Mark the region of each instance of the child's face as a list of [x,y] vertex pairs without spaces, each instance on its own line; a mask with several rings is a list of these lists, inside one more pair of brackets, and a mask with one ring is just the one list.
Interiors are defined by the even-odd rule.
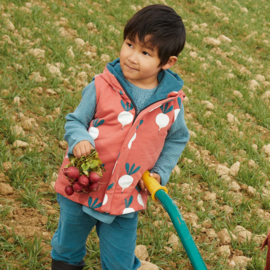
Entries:
[[[137,36],[134,42],[133,42],[127,38],[124,41],[120,53],[120,63],[125,79],[137,86],[141,88],[150,89],[154,88],[158,85],[157,76],[162,67],[158,67],[160,63],[160,58],[159,60],[157,48],[148,47],[148,44],[140,44]],[[146,36],[146,41],[150,38]]]

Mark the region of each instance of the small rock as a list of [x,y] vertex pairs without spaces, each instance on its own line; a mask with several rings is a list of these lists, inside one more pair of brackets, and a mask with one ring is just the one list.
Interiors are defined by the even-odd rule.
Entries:
[[177,164],[172,171],[172,173],[181,174],[179,173],[181,172],[179,167]]
[[256,195],[256,189],[250,186],[248,186],[247,191],[248,195],[252,196],[252,197]]
[[249,89],[253,91],[259,88],[260,88],[260,87],[259,83],[255,80],[251,80],[249,83]]
[[5,21],[6,28],[11,31],[15,30],[15,27],[12,22],[8,19]]
[[143,261],[141,259],[141,267],[138,268],[138,270],[159,270],[159,267],[149,262],[145,261]]
[[148,248],[144,245],[137,245],[135,249],[135,254],[138,258],[138,259],[146,261],[150,261],[149,255],[147,249]]
[[196,59],[198,56],[199,55],[195,52],[192,51],[188,54],[192,57],[190,58]]
[[190,137],[195,138],[197,137],[196,133],[193,131],[189,130]]
[[237,91],[233,91],[233,95],[237,97],[242,98],[243,96],[241,92]]
[[13,147],[16,148],[26,149],[29,145],[29,144],[20,140],[16,140],[13,144]]
[[12,166],[11,162],[4,162],[3,164],[3,168],[5,172],[11,169],[12,167]]
[[29,53],[31,54],[35,57],[39,59],[45,58],[45,50],[40,49],[36,48],[37,49],[30,49]]
[[45,93],[49,95],[50,96],[52,96],[57,94],[58,93],[51,89],[46,89]]
[[96,29],[96,25],[91,22],[90,21],[87,25],[87,28],[90,30]]
[[56,214],[59,212],[56,210],[48,210],[47,213],[49,216],[52,215]]
[[225,245],[218,247],[217,251],[218,255],[223,256],[229,257],[231,254],[230,250],[230,246],[226,245]]
[[226,229],[224,229],[217,233],[217,235],[223,245],[231,244],[231,235],[234,240],[235,240],[238,238],[230,232],[225,228]]
[[244,7],[243,6],[240,10],[242,11],[240,12],[247,13],[248,13],[248,9]]
[[264,240],[266,239],[267,235],[265,234],[261,234],[263,235],[255,235],[252,239],[254,242],[261,246]]
[[214,46],[219,46],[221,42],[220,41],[220,40],[209,37],[205,37],[203,40],[203,42],[209,45]]
[[224,211],[224,212],[228,214],[233,213],[233,208],[227,205],[225,205],[219,208]]
[[2,183],[1,181],[0,186],[0,194],[3,195],[12,195],[14,192],[13,188],[7,183]]
[[33,73],[29,76],[29,80],[31,81],[38,82],[44,82],[48,80],[46,78],[41,76],[39,72],[31,72]]
[[101,59],[102,62],[110,62],[110,56],[105,54],[102,54],[100,59]]
[[233,181],[229,184],[230,190],[231,190],[235,192],[239,192],[241,188],[237,182]]
[[204,114],[205,119],[206,118],[209,118],[212,114],[212,112],[208,111]]
[[212,193],[208,191],[204,194],[203,199],[203,200],[208,201],[215,201],[217,196],[216,193]]
[[269,99],[270,97],[270,91],[266,91],[261,97],[264,99]]
[[215,229],[208,229],[206,232],[208,238],[213,239],[217,238],[217,235],[215,231],[213,230]]
[[183,194],[187,194],[191,193],[192,189],[193,188],[189,185],[191,184],[185,183],[181,185],[181,193]]
[[164,247],[165,251],[167,254],[171,254],[173,250],[172,248],[165,246]]
[[85,45],[85,41],[84,40],[80,38],[77,38],[74,40],[76,44],[80,47],[83,47]]
[[218,40],[225,42],[231,43],[232,41],[232,40],[224,35],[220,35],[218,38]]
[[60,141],[59,144],[60,147],[65,150],[68,148],[68,143],[65,141]]
[[234,230],[233,231],[233,232],[237,237],[238,240],[241,244],[247,241],[250,242],[250,241],[252,237],[252,233],[247,230],[243,227],[238,225],[239,226],[236,226]]
[[257,80],[261,82],[265,82],[265,76],[258,74],[257,74],[255,78]]
[[228,112],[227,117],[228,122],[234,125],[234,124],[238,124],[236,125],[240,124],[240,123],[236,117],[230,113],[229,114]]
[[220,176],[224,175],[228,175],[230,171],[230,169],[224,165],[218,164],[217,168],[216,169],[217,174]]
[[59,77],[61,76],[61,72],[59,68],[53,65],[48,63],[46,66],[51,74],[55,76],[59,76]]
[[262,153],[263,151],[266,155],[270,156],[270,144],[266,145],[265,144],[262,148]]
[[234,261],[236,265],[236,266],[245,267],[247,266],[248,262],[252,261],[252,259],[244,256],[233,256],[232,259],[232,261]]
[[198,216],[194,213],[192,212],[188,212],[183,215],[185,220],[187,221],[185,222],[188,222],[192,224],[197,223],[198,219]]
[[233,164],[230,169],[229,173],[233,176],[235,176],[233,177],[237,176],[240,169],[240,162],[237,162]]
[[256,151],[258,150],[258,146],[256,144],[252,144],[252,148]]
[[177,249],[179,246],[179,238],[174,234],[172,234],[169,239],[167,243],[167,244],[171,245],[173,249]]
[[67,57],[73,58],[72,59],[76,58],[75,57],[73,50],[73,48],[71,45],[68,49],[67,54],[66,53]]
[[12,127],[11,126],[11,130],[13,134],[16,134],[16,136],[21,135],[21,136],[25,136],[25,132],[24,132],[23,128],[17,125],[16,125]]
[[214,106],[211,102],[207,101],[202,101],[201,103],[206,105],[206,108],[210,110],[214,110],[215,107]]
[[256,165],[255,161],[251,159],[251,160],[248,161],[248,165],[250,168],[254,168]]

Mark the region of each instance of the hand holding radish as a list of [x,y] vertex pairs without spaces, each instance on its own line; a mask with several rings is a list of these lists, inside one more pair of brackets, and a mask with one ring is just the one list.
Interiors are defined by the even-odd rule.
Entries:
[[75,145],[73,149],[73,153],[76,158],[80,158],[80,157],[89,155],[92,149],[94,149],[94,148],[90,142],[85,140],[81,141]]
[[[144,184],[144,181],[141,179],[138,184],[138,185],[142,191],[143,189],[146,193],[147,192],[148,195],[152,195],[150,193],[146,188]],[[161,178],[159,174],[155,173],[150,173],[150,176],[156,179],[156,180],[160,185],[161,181]]]

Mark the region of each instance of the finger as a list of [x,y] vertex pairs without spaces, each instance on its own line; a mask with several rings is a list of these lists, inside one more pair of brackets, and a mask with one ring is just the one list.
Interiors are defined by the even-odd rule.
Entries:
[[84,148],[85,154],[86,156],[90,154],[91,148],[90,149],[89,145],[85,145]]

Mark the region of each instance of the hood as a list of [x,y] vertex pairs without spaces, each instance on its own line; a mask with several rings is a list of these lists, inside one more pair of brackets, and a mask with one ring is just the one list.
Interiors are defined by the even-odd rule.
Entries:
[[[179,75],[175,73],[168,69],[166,70],[162,70],[158,75],[158,80],[159,84],[155,93],[147,103],[146,106],[159,100],[163,99],[167,97],[169,93],[174,92],[179,92],[182,88],[184,84],[183,80],[179,77]],[[107,68],[110,73],[113,74],[122,87],[127,91],[129,95],[131,95],[128,84],[127,83],[125,79],[120,65],[120,61],[119,58],[115,60],[114,61],[107,64]],[[113,79],[112,82],[113,84]]]

